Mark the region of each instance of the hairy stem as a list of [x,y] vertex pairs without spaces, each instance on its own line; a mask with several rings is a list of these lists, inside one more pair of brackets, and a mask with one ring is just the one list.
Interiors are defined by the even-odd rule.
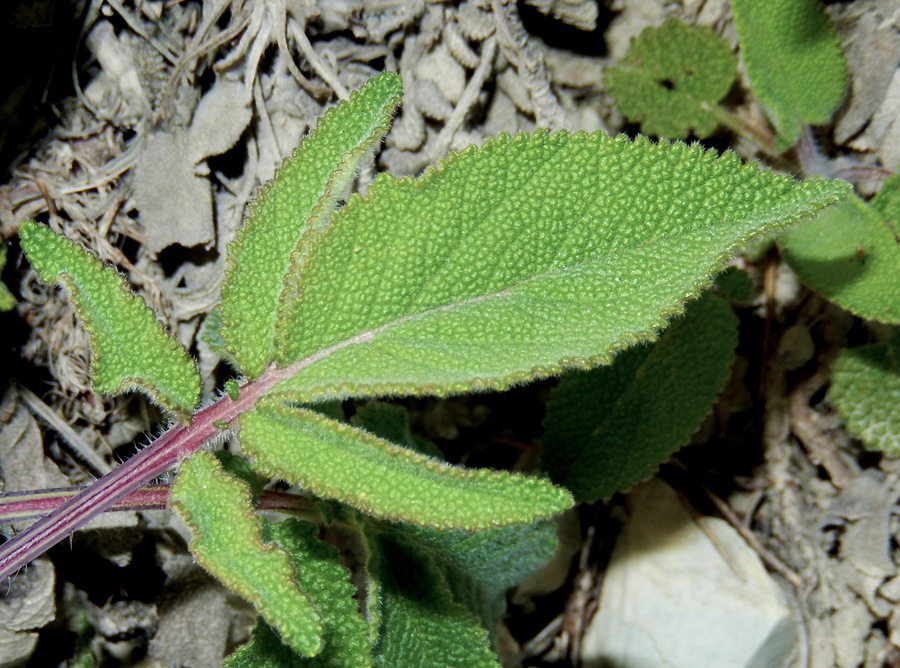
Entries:
[[236,401],[225,395],[214,403],[196,413],[189,425],[177,425],[118,467],[81,491],[24,531],[0,546],[0,578],[7,577],[101,513],[110,509],[129,494],[143,486],[204,445],[222,434],[222,424],[231,426],[240,414],[251,409],[259,398],[275,384],[309,362],[305,361],[284,369],[270,367],[257,380],[243,384]]
[[[0,494],[0,521],[18,521],[38,518],[56,509],[68,500],[87,488],[87,486],[74,486],[76,487],[50,489]],[[154,485],[141,488],[128,494],[110,507],[107,511],[114,512],[157,510],[166,509],[171,486],[167,485]],[[313,507],[309,498],[289,493],[270,491],[263,491],[256,506],[257,510],[307,511]]]

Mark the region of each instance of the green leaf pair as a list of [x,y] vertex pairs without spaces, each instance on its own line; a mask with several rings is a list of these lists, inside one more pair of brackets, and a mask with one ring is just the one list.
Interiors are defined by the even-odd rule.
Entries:
[[[775,148],[783,152],[798,142],[802,125],[826,123],[842,101],[846,86],[846,65],[837,35],[818,0],[732,0],[732,11],[740,45],[741,56],[753,91],[768,113],[777,132]],[[628,121],[640,123],[642,132],[662,137],[682,138],[692,131],[699,139],[709,136],[721,121],[737,127],[738,123],[717,103],[729,92],[736,73],[736,60],[727,42],[706,26],[690,26],[675,19],[669,19],[658,27],[646,28],[633,42],[626,56],[606,71],[604,78],[607,91]]]

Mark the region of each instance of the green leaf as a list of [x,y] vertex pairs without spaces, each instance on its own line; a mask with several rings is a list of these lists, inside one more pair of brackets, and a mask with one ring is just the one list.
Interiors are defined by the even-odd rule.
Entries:
[[684,317],[676,319],[655,344],[636,347],[619,354],[611,366],[564,375],[548,407],[542,446],[542,463],[553,479],[571,490],[577,500],[590,502],[611,497],[653,474],[664,460],[687,442],[709,410],[726,381],[737,343],[737,318],[722,298],[709,294],[688,307]]
[[841,352],[835,363],[829,397],[836,407],[849,432],[861,440],[868,449],[881,451],[892,457],[900,456],[900,337],[896,333],[888,343],[866,345]]
[[59,283],[67,292],[90,337],[92,357],[91,368],[93,386],[97,392],[113,394],[134,390],[143,391],[158,404],[188,420],[199,399],[201,386],[199,374],[184,348],[166,334],[153,314],[141,299],[131,294],[121,276],[85,251],[47,228],[30,221],[21,223],[19,234],[21,246],[38,275],[48,283]]
[[[350,423],[363,429],[381,438],[411,449],[428,456],[443,459],[443,453],[433,442],[413,435],[410,428],[408,412],[404,407],[380,401],[370,401],[358,408],[355,415],[351,418]],[[316,411],[321,412],[317,404]]]
[[[17,303],[15,298],[4,283],[0,282],[0,313],[14,309]],[[6,264],[7,254],[7,248],[5,244],[0,243],[0,272],[1,274]]]
[[714,106],[728,93],[736,74],[736,59],[727,42],[707,26],[690,26],[676,19],[668,19],[662,26],[645,28],[632,43],[626,56],[604,72],[604,81],[608,94],[614,98],[618,109],[629,121],[641,124],[641,131],[647,134],[671,138],[685,138],[692,129],[697,137],[704,138],[711,134],[718,124],[717,116],[703,108],[703,103]]
[[557,545],[556,524],[552,521],[543,521],[530,525],[516,525],[483,531],[470,532],[458,531],[442,531],[412,527],[404,525],[393,529],[403,534],[423,552],[431,557],[444,574],[455,600],[477,615],[486,629],[494,629],[506,609],[506,591],[524,580],[544,565],[553,555]]
[[308,659],[298,655],[280,640],[275,631],[262,618],[257,618],[256,625],[251,633],[251,639],[226,658],[222,664],[224,668],[303,668],[316,665],[316,658]]
[[377,582],[381,620],[378,644],[375,649],[375,666],[387,668],[499,668],[499,663],[490,647],[487,632],[481,627],[477,618],[456,602],[442,574],[432,559],[396,534],[385,534],[372,539],[373,562],[370,569],[370,577]]
[[348,103],[340,103],[321,118],[316,128],[277,172],[275,178],[259,190],[249,208],[245,227],[238,232],[237,240],[229,245],[226,278],[221,287],[221,335],[244,375],[255,377],[276,357],[275,340],[279,311],[294,299],[291,272],[305,262],[305,247],[298,247],[298,239],[321,230],[328,223],[328,214],[345,194],[361,163],[387,132],[392,114],[400,100],[401,80],[394,72],[384,72],[353,93]]
[[222,318],[219,308],[214,308],[203,320],[198,338],[205,342],[211,351],[213,351],[234,368],[237,369],[238,365],[233,355],[229,352],[221,335]]
[[749,301],[752,295],[753,283],[749,275],[736,267],[731,267],[716,278],[716,287],[720,294],[733,301],[740,302],[745,302]]
[[251,500],[254,507],[256,506],[264,487],[269,481],[269,480],[257,474],[247,460],[239,456],[225,450],[217,450],[212,452],[226,473],[240,480],[246,484],[251,495]]
[[312,524],[290,519],[283,522],[269,526],[268,536],[291,556],[299,586],[321,613],[324,630],[322,651],[314,658],[300,657],[281,641],[264,620],[259,620],[250,642],[239,649],[224,662],[226,668],[366,668],[372,665],[371,650],[367,624],[359,614],[354,596],[355,588],[350,581],[350,571],[339,563],[339,555],[336,549],[318,540],[315,535],[317,528]]
[[[787,261],[805,283],[832,301],[861,317],[887,323],[900,324],[900,244],[891,220],[883,217],[883,204],[874,200],[870,207],[853,195],[850,201],[824,211],[816,218],[790,230],[780,237],[779,245]],[[893,190],[900,181],[892,178],[884,186]]]
[[285,329],[288,344],[279,365],[298,361],[295,374],[272,389],[292,401],[392,394],[444,394],[491,388],[609,362],[613,352],[650,338],[724,267],[724,262],[750,238],[778,230],[848,196],[849,184],[813,179],[801,183],[739,162],[732,153],[719,158],[700,147],[582,134],[538,132],[534,135],[502,136],[449,158],[417,180],[379,177],[364,200],[354,195],[315,242],[301,270],[299,299]]
[[250,488],[242,481],[227,474],[216,458],[209,452],[198,451],[182,464],[170,495],[170,501],[189,525],[194,535],[190,548],[200,565],[229,588],[251,602],[267,622],[277,629],[283,641],[301,655],[314,656],[323,649],[323,626],[319,614],[306,594],[298,589],[294,569],[287,554],[277,547],[263,544],[259,519],[253,514]]
[[801,124],[821,124],[827,122],[844,97],[846,84],[846,64],[836,32],[827,17],[819,0],[732,0],[732,11],[747,74],[756,96],[766,108],[777,131],[776,147],[784,152],[799,140]]
[[253,460],[255,468],[267,475],[297,484],[320,496],[350,504],[373,516],[427,527],[475,529],[530,522],[551,516],[571,506],[571,498],[566,491],[542,479],[480,469],[472,470],[446,464],[376,437],[361,430],[300,408],[276,407],[272,401],[263,401],[256,411],[244,413],[240,418],[242,451]]

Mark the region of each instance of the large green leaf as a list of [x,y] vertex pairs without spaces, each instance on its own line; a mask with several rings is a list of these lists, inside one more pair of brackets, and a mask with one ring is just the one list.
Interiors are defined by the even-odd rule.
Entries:
[[350,581],[350,571],[340,564],[338,550],[316,539],[317,527],[312,524],[290,519],[267,527],[267,535],[291,555],[299,586],[321,613],[324,628],[323,649],[316,657],[308,658],[299,655],[281,641],[265,621],[259,619],[250,642],[240,648],[223,663],[227,668],[366,668],[372,666],[371,649],[367,625],[359,613],[354,596],[355,590]]
[[801,124],[820,124],[826,122],[842,100],[846,85],[846,65],[836,32],[826,16],[820,0],[732,0],[732,11],[747,74],[756,96],[766,108],[777,131],[776,146],[781,150],[787,150],[799,140]]
[[237,240],[228,246],[228,262],[220,306],[222,323],[220,335],[245,374],[251,377],[258,375],[275,356],[275,339],[279,310],[293,299],[291,271],[302,265],[305,251],[297,249],[298,239],[323,228],[338,199],[344,196],[361,163],[388,130],[393,112],[400,100],[401,80],[394,72],[384,72],[352,94],[349,101],[332,108],[320,119],[317,127],[277,172],[275,178],[259,190],[249,208],[245,227],[239,231]]
[[170,501],[192,529],[193,538],[190,548],[200,565],[234,591],[253,603],[260,615],[277,629],[283,642],[301,655],[314,656],[323,649],[323,625],[319,614],[309,597],[298,589],[295,571],[288,555],[276,546],[263,544],[261,521],[253,514],[250,488],[242,481],[226,473],[212,453],[200,450],[182,464],[170,495]]
[[789,230],[779,238],[779,245],[790,265],[808,285],[832,301],[861,317],[887,323],[900,324],[900,242],[895,225],[900,208],[891,203],[900,184],[900,177],[893,177],[884,184],[882,190],[869,206],[855,196],[849,201],[824,211],[816,218]]
[[707,26],[690,26],[676,19],[668,19],[662,26],[646,28],[632,43],[626,56],[603,74],[608,94],[614,98],[618,109],[630,122],[639,122],[643,133],[671,138],[683,138],[692,130],[700,139],[710,135],[719,123],[715,114],[704,108],[703,103],[715,105],[728,93],[736,74],[736,59],[727,42]]
[[534,135],[503,136],[449,158],[417,180],[379,177],[364,200],[354,195],[324,232],[309,237],[308,259],[301,268],[298,299],[286,324],[280,366],[296,363],[291,377],[273,387],[291,401],[383,394],[439,394],[489,388],[609,362],[614,351],[650,338],[722,269],[726,259],[752,237],[780,229],[848,196],[849,184],[813,179],[801,183],[742,163],[731,153],[720,158],[698,146],[582,134],[538,132]]
[[270,476],[296,483],[320,496],[348,503],[374,516],[428,527],[476,529],[530,522],[555,515],[571,506],[571,496],[564,490],[542,479],[480,469],[465,469],[432,459],[311,411],[290,407],[275,407],[264,400],[259,410],[245,413],[240,417],[242,450],[253,460],[256,469]]
[[851,434],[860,439],[868,449],[882,451],[893,457],[900,456],[900,335],[896,334],[886,343],[866,345],[843,351],[835,363],[833,380],[829,395]]
[[610,366],[563,376],[548,407],[542,446],[543,465],[554,480],[567,486],[579,501],[594,502],[625,490],[654,473],[662,462],[687,442],[713,404],[727,378],[737,342],[737,318],[724,300],[713,295],[708,295],[689,305],[683,318],[677,318],[656,343],[634,347],[620,354]]
[[45,227],[30,221],[21,223],[19,234],[21,246],[38,275],[48,283],[58,282],[67,292],[90,337],[92,383],[96,391],[108,394],[137,390],[144,392],[163,407],[188,420],[199,399],[201,387],[199,374],[184,348],[166,334],[159,322],[143,301],[132,294],[119,274],[79,247]]

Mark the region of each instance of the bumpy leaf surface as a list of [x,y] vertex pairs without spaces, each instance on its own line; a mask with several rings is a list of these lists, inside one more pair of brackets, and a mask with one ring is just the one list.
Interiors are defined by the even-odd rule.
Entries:
[[834,29],[825,14],[820,0],[732,0],[732,11],[747,74],[756,96],[766,108],[777,131],[776,148],[786,150],[797,142],[802,124],[818,124],[826,122],[842,100],[846,84],[846,66],[840,44]]
[[376,517],[436,528],[460,528],[470,530],[532,521],[552,516],[571,506],[571,496],[564,490],[541,479],[479,469],[465,469],[434,460],[355,428],[304,409],[272,406],[270,402],[256,410],[244,414],[240,417],[242,450],[254,461],[255,468],[270,476],[296,483],[320,496],[348,503]]
[[864,443],[868,449],[882,451],[893,457],[900,456],[900,338],[896,334],[889,342],[858,347],[842,352],[835,363],[833,379],[829,395],[850,432]]
[[786,259],[808,285],[839,305],[861,317],[887,323],[900,324],[900,237],[897,232],[900,209],[892,202],[900,183],[900,177],[896,176],[888,180],[869,206],[854,196],[850,201],[824,211],[815,219],[787,231],[778,241]]
[[238,363],[242,372],[251,377],[257,376],[274,357],[276,327],[280,307],[292,299],[291,270],[303,263],[303,251],[295,252],[300,236],[322,229],[339,197],[344,196],[360,164],[387,132],[392,114],[400,100],[401,80],[395,73],[386,72],[362,85],[348,101],[329,110],[320,120],[316,128],[276,173],[275,179],[260,189],[250,206],[245,227],[239,231],[237,240],[228,246],[228,263],[220,307],[222,318],[221,336]]
[[319,614],[307,595],[298,589],[293,566],[288,555],[276,546],[263,544],[259,519],[253,513],[250,489],[244,482],[225,473],[223,467],[211,453],[200,450],[182,464],[169,498],[191,528],[194,536],[190,548],[200,565],[229,588],[254,604],[260,615],[276,629],[285,643],[301,655],[314,656],[323,649],[323,626]]
[[719,158],[700,147],[584,134],[542,133],[501,137],[453,156],[417,180],[379,177],[364,200],[354,196],[315,241],[301,270],[299,298],[285,330],[287,346],[280,359],[281,366],[304,359],[293,376],[273,387],[291,400],[387,394],[442,394],[487,388],[503,389],[510,383],[609,362],[612,352],[649,338],[705,286],[735,249],[756,235],[780,229],[848,196],[847,183],[812,179],[801,183],[741,163],[732,153]]
[[692,130],[697,137],[703,138],[711,134],[718,124],[716,117],[701,106],[703,102],[714,105],[727,94],[736,74],[736,59],[727,42],[707,26],[690,26],[676,19],[669,19],[662,26],[646,28],[633,42],[624,58],[605,72],[604,82],[618,109],[629,121],[641,123],[641,132],[668,138],[684,138]]
[[676,318],[656,343],[634,347],[620,354],[610,366],[563,376],[548,408],[542,447],[542,462],[553,479],[569,488],[579,501],[594,502],[625,490],[654,473],[662,462],[687,442],[711,407],[727,378],[737,342],[737,318],[724,300],[711,294],[688,306],[684,318]]
[[166,334],[153,314],[141,299],[131,294],[124,281],[113,268],[103,266],[101,262],[82,249],[45,227],[26,220],[19,229],[21,246],[38,275],[48,283],[59,283],[67,292],[90,337],[92,357],[91,363],[92,383],[97,392],[112,394],[134,390],[143,391],[163,407],[188,419],[199,400],[201,385],[199,374],[184,348]]
[[425,553],[432,557],[445,576],[456,600],[480,618],[485,628],[493,630],[506,609],[506,591],[521,582],[545,564],[552,557],[557,545],[556,524],[552,521],[544,521],[529,525],[517,525],[484,531],[473,532],[432,530],[405,526],[399,529]]
[[268,536],[292,557],[298,584],[322,615],[324,630],[324,645],[322,651],[313,658],[299,656],[283,643],[264,621],[259,620],[251,641],[228,658],[225,663],[226,668],[365,668],[372,665],[371,650],[367,624],[360,615],[354,597],[355,589],[350,582],[350,571],[339,563],[339,555],[336,549],[318,540],[315,535],[316,526],[291,519],[269,527]]
[[431,558],[397,535],[384,535],[372,541],[373,561],[369,576],[378,582],[379,606],[381,610],[381,621],[378,631],[379,641],[375,649],[375,666],[389,668],[499,668],[499,663],[490,647],[487,632],[481,627],[477,618],[454,600],[443,576]]

